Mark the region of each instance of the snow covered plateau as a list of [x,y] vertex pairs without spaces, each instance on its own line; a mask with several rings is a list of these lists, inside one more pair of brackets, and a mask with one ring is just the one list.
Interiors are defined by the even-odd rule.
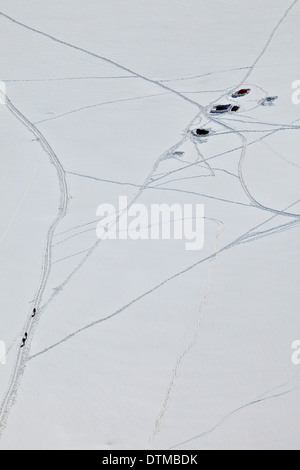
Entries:
[[[0,288],[0,449],[100,449],[104,450],[153,449],[202,450],[219,449],[300,450],[300,291],[299,287],[300,165],[300,68],[300,0],[31,0],[0,0]],[[104,203],[118,207],[119,197],[128,200],[128,210],[134,206],[150,210],[153,205],[204,206],[205,236],[203,249],[187,250],[183,239],[99,239],[97,208]],[[211,110],[218,105],[231,105],[222,114]]]

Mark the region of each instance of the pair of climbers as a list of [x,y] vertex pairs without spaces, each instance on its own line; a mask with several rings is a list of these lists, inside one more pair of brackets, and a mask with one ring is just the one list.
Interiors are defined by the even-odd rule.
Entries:
[[[28,338],[28,333],[26,332],[22,340],[21,348],[23,348],[25,345]],[[36,308],[33,309],[32,318],[34,318],[35,317],[37,312]]]

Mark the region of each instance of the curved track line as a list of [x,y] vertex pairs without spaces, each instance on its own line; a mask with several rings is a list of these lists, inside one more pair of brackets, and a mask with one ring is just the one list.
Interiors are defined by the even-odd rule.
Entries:
[[211,120],[223,127],[229,130],[237,136],[242,140],[242,151],[238,167],[238,176],[243,189],[248,198],[253,205],[258,208],[275,214],[284,216],[286,217],[299,218],[300,214],[285,212],[281,211],[265,206],[255,199],[248,188],[243,174],[243,169],[246,157],[247,150],[248,144],[247,138],[240,132],[234,128],[215,118],[211,116],[209,118],[208,109],[206,112],[206,117]]
[[[67,210],[69,197],[67,183],[65,177],[66,173],[54,152],[46,140],[37,128],[19,111],[12,104],[6,96],[6,103],[9,109],[36,137],[45,151],[49,154],[52,163],[56,166],[61,187],[61,202],[58,216],[50,228],[48,233],[42,277],[35,299],[35,304],[39,310],[34,320],[30,316],[24,328],[24,332],[27,331],[29,335],[26,347],[19,350],[9,388],[5,396],[0,409],[0,438],[4,430],[11,407],[15,402],[19,386],[26,367],[26,363],[30,360],[29,353],[32,340],[42,314],[53,299],[69,282],[76,273],[80,269],[99,246],[102,240],[98,240],[89,250],[77,267],[71,272],[62,285],[58,287],[46,304],[40,307],[43,293],[45,289],[51,268],[52,247],[55,229],[66,214]],[[181,145],[183,140],[185,140],[190,127],[198,116],[198,114],[187,127],[184,132],[184,137],[156,160],[152,168],[143,185],[139,187],[138,192],[129,205],[127,210],[132,206],[147,188],[151,181],[152,176],[155,172],[161,160],[171,151],[175,151]]]
[[[244,191],[247,196],[254,206],[269,212],[287,217],[299,218],[300,214],[295,214],[286,212],[278,211],[274,209],[267,207],[257,201],[250,192],[246,184],[243,174],[243,169],[245,161],[247,150],[248,143],[246,137],[240,132],[209,114],[209,108],[208,106],[204,112],[207,118],[208,119],[231,131],[236,135],[242,140],[242,150],[241,157],[239,162],[238,173],[241,184]],[[268,49],[276,33],[290,12],[298,2],[298,0],[294,0],[293,2],[285,12],[273,30],[265,46],[260,54],[249,69],[246,75],[241,83],[237,87],[237,88],[243,85],[248,79],[253,72],[256,66]]]
[[[58,213],[55,219],[51,225],[48,231],[43,261],[41,278],[34,299],[34,305],[39,308],[46,285],[50,274],[52,254],[52,242],[54,233],[59,224],[65,216],[67,212],[69,199],[69,194],[65,171],[61,163],[50,145],[42,134],[12,103],[1,91],[0,96],[4,101],[9,111],[33,134],[40,144],[43,150],[47,153],[50,158],[50,162],[56,167],[59,182],[60,192],[60,204]],[[28,332],[28,339],[26,347],[19,349],[9,387],[2,402],[0,410],[0,438],[3,433],[10,409],[14,402],[22,376],[24,372],[25,363],[29,353],[30,346],[35,330],[35,319],[31,318],[31,311],[24,327],[24,333]]]
[[284,15],[282,17],[279,22],[273,30],[264,48],[258,57],[254,62],[250,68],[243,81],[243,83],[247,81],[249,77],[252,73],[254,69],[261,59],[266,52],[274,37],[280,27],[289,14],[290,12],[298,2],[298,0],[294,0],[293,2],[286,11]]
[[[6,97],[6,103],[11,112],[39,139],[42,147],[49,155],[53,163],[57,168],[61,189],[61,204],[57,218],[49,229],[47,241],[41,281],[35,299],[38,304],[40,303],[49,275],[51,267],[51,243],[55,229],[67,212],[68,200],[68,190],[66,182],[64,170],[52,149],[48,143],[34,125],[14,107],[10,101]],[[59,40],[52,36],[30,27],[0,12],[0,15],[13,22],[31,31],[44,36],[56,42],[104,61],[113,65],[145,81],[156,85],[176,95],[190,104],[192,104],[205,113],[206,117],[212,121],[211,116],[209,117],[206,109],[198,103],[190,99],[171,88],[135,72],[109,59],[63,41]],[[31,332],[27,348],[19,351],[16,365],[9,390],[5,397],[0,410],[0,436],[5,423],[5,419],[11,406],[23,373],[28,356],[29,346],[33,336],[34,328],[31,318],[27,324],[27,329]],[[242,138],[243,142],[243,149],[239,167],[239,174],[241,182],[245,192],[256,206],[279,215],[294,217],[300,217],[298,215],[281,212],[260,205],[251,195],[243,179],[242,168],[246,153],[247,147],[247,141],[245,137],[240,135],[236,130],[226,126]],[[273,31],[265,47],[248,72],[242,83],[250,76],[254,68],[266,51],[276,32],[290,11],[299,0],[295,0],[291,6],[290,6]],[[216,255],[235,246],[234,242],[220,250],[215,254],[195,264],[182,272],[172,277],[155,288],[155,290],[201,263],[216,257]],[[140,297],[105,319],[95,322],[79,330],[65,339],[64,341],[74,336],[78,333],[120,313],[138,300],[149,294],[152,290]],[[98,246],[98,241],[80,264],[66,280],[67,283],[73,275],[81,266]],[[148,178],[136,197],[135,201],[149,184],[149,178]],[[161,159],[161,156],[154,166],[152,173],[156,170]],[[223,125],[219,121],[215,120],[219,124]],[[43,308],[44,311],[49,302]],[[173,147],[177,148],[178,144]]]

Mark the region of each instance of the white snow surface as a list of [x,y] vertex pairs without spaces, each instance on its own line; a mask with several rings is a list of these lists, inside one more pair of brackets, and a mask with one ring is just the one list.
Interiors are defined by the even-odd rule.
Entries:
[[[8,347],[7,365],[0,365],[0,449],[190,449],[300,449],[300,366],[292,365],[292,342],[300,339],[299,290],[300,161],[299,157],[300,107],[292,103],[292,83],[299,78],[299,37],[300,1],[279,0],[87,0],[18,1],[0,0],[1,80],[6,84],[7,100],[0,107],[0,338]],[[205,245],[203,251],[186,251],[182,241],[101,241],[96,240],[96,208],[103,203],[117,204],[120,195],[149,207],[154,203],[205,204],[206,222]],[[239,113],[210,117],[211,105],[240,102]],[[193,139],[191,131],[199,126],[213,130],[209,138]],[[230,95],[240,87],[251,87],[250,95],[235,101]],[[263,97],[278,95],[274,106],[260,106]],[[26,329],[30,334],[25,349],[19,348]],[[31,320],[32,307],[38,307],[38,315]]]

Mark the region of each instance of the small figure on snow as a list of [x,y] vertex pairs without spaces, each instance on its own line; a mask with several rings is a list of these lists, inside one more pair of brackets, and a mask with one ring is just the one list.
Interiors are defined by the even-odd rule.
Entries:
[[22,343],[21,347],[22,349],[25,345],[28,337],[28,335],[26,332],[23,339],[22,338]]
[[34,318],[35,317],[37,312],[35,307],[33,310],[32,318]]

